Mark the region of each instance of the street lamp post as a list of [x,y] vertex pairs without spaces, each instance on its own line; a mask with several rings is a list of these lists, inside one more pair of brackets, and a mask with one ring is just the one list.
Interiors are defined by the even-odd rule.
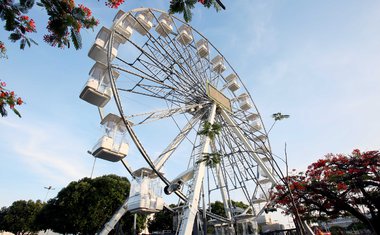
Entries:
[[46,202],[46,200],[50,190],[54,190],[56,189],[51,187],[53,186],[49,186],[47,187],[43,187],[48,190],[47,191],[45,198],[43,202]]

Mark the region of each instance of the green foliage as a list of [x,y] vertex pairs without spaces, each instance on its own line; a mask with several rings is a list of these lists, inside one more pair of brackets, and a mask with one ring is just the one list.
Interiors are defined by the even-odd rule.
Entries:
[[[211,208],[211,212],[218,215],[222,216],[226,216],[225,209],[224,211],[224,206],[223,202],[219,201],[215,201],[213,204],[212,202],[210,206]],[[230,206],[237,208],[237,207],[243,209],[249,208],[248,207],[248,205],[241,201],[237,201],[231,200],[230,202],[229,200]]]
[[211,212],[218,215],[222,216],[226,216],[224,208],[224,204],[220,201],[216,201],[212,203],[211,202],[210,208],[211,206]]
[[80,31],[82,27],[87,29],[92,28],[98,25],[98,21],[93,17],[90,9],[82,5],[75,6],[74,1],[66,0],[59,1],[51,0],[42,0],[38,5],[46,9],[47,13],[49,16],[49,20],[47,28],[50,34],[44,36],[44,41],[48,43],[53,46],[57,46],[61,48],[66,47],[64,46],[70,47],[70,38],[76,50],[82,47]]
[[192,19],[192,10],[197,2],[201,2],[205,7],[210,8],[212,5],[218,12],[220,9],[221,5],[224,7],[220,2],[221,1],[211,0],[204,0],[200,1],[196,0],[171,0],[170,3],[169,9],[169,13],[173,14],[176,13],[183,13],[183,16],[186,22],[190,22]]
[[111,217],[116,210],[122,205],[129,193],[130,184],[126,178],[113,175],[109,175],[93,179],[85,178],[76,182],[72,182],[65,188],[60,191],[56,198],[49,200],[47,204],[41,212],[38,218],[39,223],[43,229],[51,229],[56,232],[65,234],[70,233],[75,234],[79,233],[84,234],[95,234]]
[[211,124],[210,122],[206,121],[203,125],[203,129],[197,133],[200,135],[203,135],[208,136],[212,141],[215,137],[215,136],[219,135],[221,131],[221,125],[218,123]]
[[11,206],[7,208],[5,207],[0,210],[0,231],[7,231],[11,232],[15,234],[22,234],[27,233],[31,234],[38,233],[39,229],[35,222],[37,216],[43,207],[43,203],[39,200],[35,202],[31,200],[27,201],[21,200],[19,201],[15,201]]
[[164,208],[165,209],[155,214],[153,219],[148,221],[148,227],[150,232],[166,230],[173,230],[173,212],[170,211]]
[[206,162],[206,166],[213,168],[218,164],[221,162],[221,154],[219,153],[205,153],[207,154],[203,154],[202,158],[195,162],[198,164],[202,162]]
[[0,20],[5,21],[4,28],[5,30],[11,32],[9,38],[13,43],[21,39],[20,44],[20,49],[24,49],[25,45],[31,45],[26,42],[35,42],[26,36],[26,32],[35,32],[35,28],[34,21],[23,15],[27,13],[34,5],[34,0],[22,0],[17,4],[12,1],[0,1]]

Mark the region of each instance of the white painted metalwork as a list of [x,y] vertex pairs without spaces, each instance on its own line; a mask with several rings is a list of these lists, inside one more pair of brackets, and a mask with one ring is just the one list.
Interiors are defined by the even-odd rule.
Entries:
[[[111,30],[105,27],[102,27],[100,31],[98,33],[95,42],[88,52],[88,56],[97,62],[107,65],[108,61],[107,58],[107,47],[109,43],[109,39],[111,34]],[[116,39],[112,42],[112,47],[110,60],[112,60],[116,57],[118,49],[120,42]]]
[[129,199],[127,204],[128,210],[134,213],[152,213],[160,211],[163,209],[164,202],[161,194],[162,192],[162,188],[160,179],[152,173],[152,170],[145,168],[141,168],[133,173],[135,177],[132,181],[129,195]]
[[212,70],[217,73],[219,74],[223,73],[226,69],[226,66],[224,64],[224,60],[222,56],[220,55],[218,55],[214,57],[211,61],[213,67]]
[[[205,172],[206,163],[204,161],[200,161],[196,166],[194,174],[194,181],[191,187],[190,194],[188,200],[187,206],[184,210],[183,214],[182,223],[178,234],[182,235],[186,235],[191,234],[193,229],[193,225],[195,221],[195,217],[198,211],[199,197]],[[210,152],[209,151],[210,140],[209,136],[203,136],[201,141],[202,145],[200,153],[202,154]],[[216,108],[216,104],[213,104],[210,111],[208,115],[208,123],[213,124],[215,120]]]
[[105,128],[106,135],[102,136],[93,148],[92,155],[95,157],[99,158],[113,162],[116,162],[122,159],[128,154],[129,146],[128,142],[125,140],[124,136],[126,129],[122,123],[121,118],[114,114],[110,113],[103,119],[101,123]]
[[[91,104],[92,104],[98,107],[103,107],[107,104],[110,99],[112,95],[110,84],[110,78],[108,74],[108,68],[104,65],[100,63],[96,62],[92,68],[89,73],[90,76],[83,89],[80,95],[80,98]],[[114,76],[112,77],[116,80],[119,75],[118,71],[113,71]]]
[[240,87],[240,86],[237,80],[237,76],[236,75],[232,73],[231,75],[230,73],[230,75],[226,77],[226,81],[228,82],[227,86],[230,90],[234,92],[235,91],[239,89]]
[[[128,151],[121,143],[117,149],[112,146],[127,134],[138,150],[129,161],[134,161],[141,155],[146,164],[140,161],[132,162],[140,168],[132,174],[134,179],[129,200],[126,204],[131,212],[146,213],[156,212],[162,209],[161,190],[168,194],[178,195],[180,206],[175,210],[180,214],[176,234],[191,234],[194,228],[202,232],[205,218],[212,218],[212,224],[221,231],[228,233],[244,231],[257,231],[256,220],[270,200],[268,193],[273,183],[277,182],[269,141],[260,115],[252,100],[251,96],[238,75],[223,55],[202,34],[185,22],[163,11],[146,8],[139,8],[127,12],[119,11],[115,17],[111,29],[102,28],[89,55],[92,59],[96,60],[103,70],[92,76],[107,85],[112,94],[98,89],[99,85],[86,88],[81,98],[106,110],[116,108],[121,116],[107,116],[108,121],[102,121],[107,131],[93,151],[93,155],[111,161],[121,161],[130,173],[132,171],[124,158]],[[221,200],[226,212],[225,216],[219,216],[210,212],[207,207],[215,200]],[[252,208],[250,213],[237,213],[237,209],[233,208],[231,200],[242,201]],[[164,187],[154,193],[150,190],[157,187],[151,184],[160,181]],[[117,221],[113,220],[106,228],[112,228]],[[110,105],[109,99],[114,99],[115,106]],[[224,78],[223,71],[228,71],[229,75]],[[157,153],[154,159],[148,152]],[[121,214],[120,210],[115,218],[119,218]],[[95,96],[96,91],[102,95]],[[116,132],[123,134],[115,136]],[[120,74],[118,80],[116,72]]]
[[119,10],[115,16],[113,21],[114,23],[114,28],[116,33],[115,36],[119,42],[123,44],[126,43],[127,39],[128,39],[132,36],[133,32],[133,26],[128,19],[131,17],[130,15],[121,10]]
[[203,38],[198,41],[197,40],[196,46],[198,54],[201,58],[206,58],[209,54],[210,53],[208,43],[206,39]]
[[133,25],[134,29],[142,35],[146,35],[153,26],[152,20],[154,16],[153,15],[149,10],[145,10],[136,15],[136,23]]
[[168,14],[164,13],[162,13],[159,18],[158,21],[158,23],[155,30],[163,37],[167,37],[173,30],[173,22],[171,18]]
[[185,24],[184,24],[182,25],[181,25],[179,29],[178,28],[179,33],[176,39],[183,45],[188,45],[191,41],[192,43],[193,39],[191,27]]

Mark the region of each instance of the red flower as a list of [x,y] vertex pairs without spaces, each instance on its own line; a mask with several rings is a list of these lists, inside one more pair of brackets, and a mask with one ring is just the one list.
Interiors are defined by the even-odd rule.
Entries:
[[106,2],[106,6],[113,8],[117,8],[125,1],[123,0],[109,0]]
[[19,17],[20,23],[21,25],[18,27],[25,29],[26,32],[36,32],[36,26],[34,20],[29,18],[28,16],[24,15],[23,15]]
[[17,98],[17,103],[16,101],[17,105],[21,105],[23,102],[21,98],[19,98],[21,97]]
[[84,14],[85,12],[86,17],[90,17],[92,13],[90,9],[87,7],[81,4],[79,4],[78,7],[83,10]]
[[337,185],[337,189],[340,190],[346,190],[348,188],[346,184],[342,182],[339,182]]

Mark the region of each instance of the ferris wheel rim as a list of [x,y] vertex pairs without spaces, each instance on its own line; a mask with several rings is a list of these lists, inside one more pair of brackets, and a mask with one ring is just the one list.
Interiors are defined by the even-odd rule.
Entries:
[[[112,34],[110,35],[110,39],[111,43],[109,43],[108,48],[107,54],[108,68],[108,72],[111,79],[111,86],[115,101],[124,123],[126,126],[128,131],[145,160],[148,164],[167,186],[171,182],[158,171],[155,167],[153,163],[152,159],[146,152],[143,146],[137,136],[134,132],[129,122],[125,117],[122,104],[120,100],[117,100],[119,96],[118,91],[115,80],[117,80],[112,77],[114,76],[111,70],[113,68],[111,58],[112,45],[113,39],[115,33],[115,29],[116,21],[112,27]],[[255,110],[257,113],[261,123],[263,123],[262,117],[253,100],[247,88],[243,82],[238,74],[228,61],[218,49],[204,36],[198,31],[190,25],[182,20],[172,15],[169,16],[187,25],[199,35],[206,40],[217,53],[222,56],[229,67],[236,75],[244,89],[248,95],[250,100],[254,106]],[[155,11],[167,14],[166,12],[161,10],[149,8],[139,8],[126,12],[128,13],[132,12],[136,13],[144,10]],[[187,201],[187,198],[182,194],[178,194],[176,193],[182,200]],[[268,134],[265,128],[265,125],[261,125],[263,126],[265,135],[268,136]],[[270,144],[269,139],[266,141],[270,151]],[[118,22],[122,19],[120,19],[116,22]]]

